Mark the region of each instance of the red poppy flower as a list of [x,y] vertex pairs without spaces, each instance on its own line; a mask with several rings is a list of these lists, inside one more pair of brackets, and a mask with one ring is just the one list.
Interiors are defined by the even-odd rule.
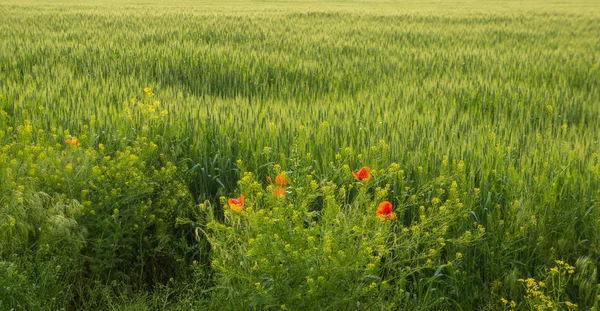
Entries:
[[243,194],[239,194],[241,195],[237,198],[231,198],[228,200],[229,208],[237,212],[239,212],[243,209],[244,203],[244,196]]
[[384,201],[379,204],[379,205],[376,212],[377,216],[383,220],[391,220],[395,218],[395,216],[392,211],[392,204],[388,201]]
[[286,177],[285,173],[281,173],[277,175],[275,179],[276,181],[276,185],[280,186],[284,186],[289,185],[290,181],[286,179]]
[[71,138],[73,139],[68,139],[64,142],[66,142],[66,144],[73,146],[79,146],[79,140],[75,137]]
[[284,194],[286,189],[278,185],[273,189],[272,195],[275,196],[280,196]]
[[370,168],[367,166],[363,166],[360,170],[356,171],[353,171],[352,173],[354,177],[360,180],[369,180],[371,177],[370,172]]
[[[272,195],[275,196],[280,196],[284,194],[285,192],[285,186],[289,185],[290,181],[286,179],[285,173],[281,173],[276,176],[275,181],[276,186],[273,190]],[[268,181],[271,182],[271,178],[268,178]]]

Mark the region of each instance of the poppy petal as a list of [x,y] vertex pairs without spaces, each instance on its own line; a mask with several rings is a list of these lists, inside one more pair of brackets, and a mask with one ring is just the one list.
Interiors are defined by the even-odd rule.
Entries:
[[391,220],[395,218],[395,216],[392,211],[392,204],[388,201],[384,201],[379,204],[376,212],[377,216],[383,220]]
[[280,186],[284,186],[289,184],[289,182],[286,178],[285,173],[280,173],[282,174],[278,174],[275,179],[276,180],[276,184]]
[[284,194],[285,193],[285,189],[282,187],[278,185],[279,186],[276,186],[273,190],[272,194],[274,195],[272,196],[280,196]]
[[244,197],[241,193],[239,198],[232,198],[228,199],[228,202],[229,208],[237,212],[239,212],[243,209],[244,203]]

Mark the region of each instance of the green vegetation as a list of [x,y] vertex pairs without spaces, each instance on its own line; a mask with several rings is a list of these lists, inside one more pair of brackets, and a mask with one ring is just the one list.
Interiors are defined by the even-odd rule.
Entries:
[[[600,302],[600,80],[600,7],[595,1],[453,2],[266,2],[249,0],[224,2],[30,2],[0,1],[0,310],[221,310],[351,310],[541,310],[598,309]],[[375,213],[383,201],[392,203],[394,217]],[[351,172],[368,165],[371,177],[359,180]]]

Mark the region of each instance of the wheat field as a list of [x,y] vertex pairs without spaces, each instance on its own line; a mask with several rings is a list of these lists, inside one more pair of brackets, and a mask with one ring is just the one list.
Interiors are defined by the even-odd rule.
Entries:
[[0,1],[0,310],[351,310],[597,310],[600,299],[600,206],[600,4],[595,1],[329,1],[92,1]]

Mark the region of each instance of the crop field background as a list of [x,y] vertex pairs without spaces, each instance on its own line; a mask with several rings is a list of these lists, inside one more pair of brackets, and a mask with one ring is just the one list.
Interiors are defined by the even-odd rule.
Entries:
[[[0,1],[0,310],[587,310],[600,308],[600,91],[600,4],[596,1],[262,1]],[[368,177],[355,173],[363,167],[371,168]],[[380,211],[388,201],[393,213]]]

